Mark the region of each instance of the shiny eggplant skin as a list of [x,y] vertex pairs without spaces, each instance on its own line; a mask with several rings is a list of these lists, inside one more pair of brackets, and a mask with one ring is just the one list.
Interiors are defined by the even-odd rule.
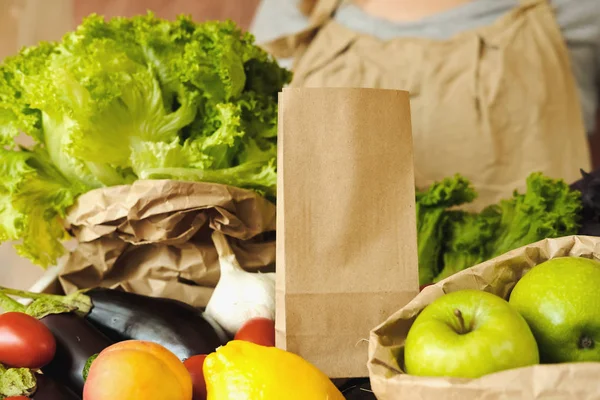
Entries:
[[355,378],[347,380],[341,385],[336,385],[343,395],[346,400],[376,400],[375,396],[371,389],[369,378]]
[[34,394],[31,398],[33,400],[81,400],[81,397],[75,394],[65,386],[58,383],[45,375],[39,374],[36,375],[37,383],[37,388]]
[[72,313],[64,314],[51,314],[39,320],[50,329],[56,340],[56,353],[54,358],[49,364],[42,368],[43,373],[58,383],[64,385],[81,397],[84,385],[83,370],[89,357],[101,351],[114,343],[87,320]]
[[375,396],[371,389],[370,383],[366,380],[367,381],[357,382],[355,386],[345,388],[342,392],[346,400],[376,400]]
[[113,341],[132,340],[143,340],[157,343],[167,348],[183,361],[192,356],[200,354],[209,354],[226,342],[228,338],[216,324],[203,316],[201,311],[185,303],[171,299],[157,298],[117,290],[102,288],[95,288],[84,293],[92,299],[93,307],[86,317],[89,321]]

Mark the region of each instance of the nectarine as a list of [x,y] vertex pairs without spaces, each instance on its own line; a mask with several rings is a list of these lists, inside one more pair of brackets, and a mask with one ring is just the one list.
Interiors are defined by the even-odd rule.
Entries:
[[172,353],[161,345],[150,342],[131,340],[117,343],[105,349],[92,364],[84,387],[83,400],[115,400],[119,399],[136,400],[192,400],[192,383],[190,375],[182,362]]

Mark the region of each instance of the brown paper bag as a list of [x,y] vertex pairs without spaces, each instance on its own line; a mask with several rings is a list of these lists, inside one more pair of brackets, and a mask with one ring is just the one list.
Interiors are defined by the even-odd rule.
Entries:
[[278,189],[277,216],[277,314],[276,318],[277,346],[298,354],[314,364],[332,378],[367,376],[367,340],[370,329],[385,319],[393,311],[404,305],[418,293],[415,198],[409,101],[408,92],[367,89],[284,89],[279,98]]
[[67,226],[79,243],[69,257],[58,278],[66,294],[79,289],[99,286],[116,288],[147,295],[177,299],[198,307],[206,305],[219,278],[219,265],[217,253],[210,234],[216,230],[226,235],[241,266],[250,270],[272,267],[275,259],[275,205],[250,191],[217,184],[184,182],[164,180],[147,181],[141,180],[129,186],[118,186],[91,191],[81,196],[66,217]]
[[588,363],[541,365],[504,371],[475,379],[430,378],[410,376],[404,373],[398,361],[402,356],[404,341],[412,323],[419,312],[429,304],[446,293],[467,289],[484,290],[506,298],[518,280],[532,267],[555,257],[568,256],[585,257],[600,260],[600,237],[571,236],[557,239],[548,239],[520,248],[461,272],[427,288],[415,298],[371,332],[369,355],[369,369],[372,388],[379,400],[429,399],[492,400],[529,400],[546,399],[585,400],[600,399],[600,363]]

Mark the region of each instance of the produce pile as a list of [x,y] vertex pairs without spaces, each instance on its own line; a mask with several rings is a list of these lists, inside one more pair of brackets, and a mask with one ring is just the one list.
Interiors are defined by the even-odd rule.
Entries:
[[[66,252],[61,242],[69,237],[62,221],[78,197],[87,191],[149,179],[211,182],[252,190],[272,201],[276,201],[277,96],[292,76],[232,22],[195,23],[187,16],[168,22],[151,15],[107,20],[93,14],[59,42],[27,47],[0,66],[0,242],[16,240],[19,254],[46,268]],[[0,287],[0,304],[5,311],[0,317],[0,399],[12,398],[94,400],[194,400],[235,398],[344,399],[343,393],[324,374],[302,358],[274,347],[275,273],[250,273],[241,268],[233,253],[219,254],[220,278],[205,311],[177,301],[99,288],[64,296],[30,293]],[[474,377],[509,368],[545,362],[597,360],[599,347],[591,334],[569,328],[598,321],[595,307],[558,327],[547,322],[552,318],[533,307],[542,284],[530,277],[549,278],[532,271],[518,284],[509,301],[481,292],[458,292],[444,296],[421,313],[408,335],[404,361],[410,374]],[[462,176],[450,177],[416,192],[416,202],[420,285],[425,286],[501,254],[539,240],[576,234],[587,220],[600,224],[596,178],[587,177],[576,187],[535,173],[528,178],[526,190],[476,213],[459,209],[476,198],[476,189]],[[453,335],[469,332],[484,336],[474,350],[465,351]],[[589,271],[577,284],[600,283],[598,264],[581,265],[581,271]],[[450,318],[452,347],[437,334],[436,319]],[[500,343],[513,350],[492,363],[489,349]],[[491,316],[480,324],[472,312],[476,303]],[[226,248],[226,238],[213,234],[214,243]],[[600,299],[589,294],[588,304],[600,304]],[[30,145],[21,145],[21,133],[28,137]],[[14,297],[32,300],[26,307]],[[475,358],[485,356],[485,369]],[[565,293],[578,292],[565,284]]]
[[600,261],[581,257],[557,257],[533,267],[518,281],[506,299],[484,291],[472,290],[460,290],[443,295],[429,304],[418,315],[407,334],[402,360],[398,360],[408,374],[419,376],[439,377],[475,378],[500,371],[540,364],[572,363],[579,362],[600,362],[600,300]]
[[[8,383],[3,383],[0,370],[0,399],[13,394],[32,395],[32,399],[43,400],[64,393],[56,399],[113,400],[120,397],[130,400],[196,400],[237,398],[270,399],[275,398],[300,399],[315,398],[344,399],[343,390],[348,396],[358,392],[348,382],[339,389],[319,370],[298,356],[275,348],[275,273],[251,273],[242,269],[228,247],[225,235],[214,232],[213,239],[219,250],[220,279],[205,310],[199,310],[183,302],[105,288],[96,288],[67,295],[40,294],[0,287],[0,307],[6,312],[0,315],[0,363],[9,368]],[[16,301],[14,297],[33,300],[27,307]],[[161,370],[170,367],[176,374],[164,376]]]
[[[254,43],[253,36],[240,30],[231,22],[194,23],[189,17],[181,16],[175,21],[166,21],[149,14],[132,18],[115,18],[108,21],[93,14],[58,43],[44,43],[26,48],[0,65],[0,174],[0,241],[23,241],[16,246],[19,254],[42,266],[53,265],[64,252],[61,242],[67,235],[61,220],[79,195],[93,189],[131,183],[138,179],[169,179],[218,183],[255,190],[269,198],[274,199],[276,189],[277,95],[292,75]],[[15,140],[23,132],[33,144],[20,147]]]
[[417,191],[416,200],[418,237],[419,281],[422,286],[437,282],[455,273],[525,245],[547,238],[554,238],[577,234],[582,220],[582,199],[581,192],[570,187],[563,181],[548,178],[539,173],[532,173],[527,180],[527,188],[524,194],[515,192],[513,197],[487,207],[478,213],[464,211],[454,208],[473,201],[477,193],[468,180],[458,175],[435,183],[425,190]]
[[[25,399],[88,400],[214,400],[240,398],[265,399],[320,399],[343,400],[344,396],[321,371],[297,355],[275,348],[275,329],[273,320],[265,318],[249,318],[233,336],[229,336],[207,315],[182,302],[99,288],[66,296],[39,294],[0,288],[0,303],[7,312],[0,316],[0,362],[4,367],[0,371],[0,399],[15,399],[22,395]],[[14,300],[13,296],[34,299],[26,306]]]

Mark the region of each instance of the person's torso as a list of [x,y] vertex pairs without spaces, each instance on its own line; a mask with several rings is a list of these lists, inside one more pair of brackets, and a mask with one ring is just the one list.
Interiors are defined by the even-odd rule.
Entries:
[[[450,10],[436,13],[412,22],[393,22],[370,16],[360,8],[353,5],[340,6],[333,18],[340,24],[358,32],[368,34],[383,40],[387,40],[398,37],[419,37],[432,39],[445,40],[463,32],[488,25],[505,15],[518,5],[518,0],[474,0],[458,6]],[[598,106],[598,90],[600,79],[600,4],[598,0],[550,0],[563,36],[569,51],[572,69],[578,88],[587,132],[591,134],[596,130],[596,113]],[[294,33],[306,28],[309,23],[308,19],[301,13],[298,6],[301,0],[262,0],[252,30],[259,42],[264,43],[280,36]],[[278,59],[285,66],[291,66],[291,59]]]
[[470,179],[481,195],[472,207],[479,208],[511,195],[514,189],[524,189],[526,177],[533,172],[540,171],[551,177],[573,181],[579,177],[579,168],[588,168],[590,163],[577,89],[571,71],[568,53],[550,7],[542,0],[524,0],[523,4],[484,26],[465,31],[444,40],[408,37],[396,37],[386,40],[343,25],[335,18],[324,22],[306,48],[298,53],[293,86],[312,87],[364,87],[408,90],[411,94],[411,110],[416,184],[424,186],[458,172]]
[[[334,20],[347,28],[385,40],[396,38],[424,38],[440,40],[446,40],[458,34],[492,24],[518,6],[518,0],[477,0],[461,4],[449,10],[436,13],[412,22],[395,22],[372,16],[353,4],[344,4],[335,12]],[[586,129],[590,134],[596,130],[596,112],[598,108],[598,82],[600,82],[600,23],[600,0],[551,0],[550,3],[556,11],[556,17],[570,54],[572,70],[578,86]]]

